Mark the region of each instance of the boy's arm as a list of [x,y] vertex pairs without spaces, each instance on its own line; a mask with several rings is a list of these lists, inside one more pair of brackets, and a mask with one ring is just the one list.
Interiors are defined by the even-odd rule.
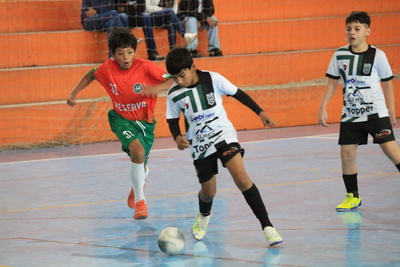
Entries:
[[395,105],[394,96],[394,90],[392,80],[388,80],[390,81],[381,82],[386,103],[387,109],[388,107],[389,115],[392,126],[395,126],[396,124]]
[[171,78],[167,78],[165,81],[159,84],[153,85],[144,85],[144,90],[140,93],[146,96],[154,96],[164,91],[166,91],[171,87],[174,82],[175,81]]
[[244,105],[251,109],[254,112],[259,116],[264,126],[265,127],[274,126],[275,124],[272,118],[266,114],[252,98],[246,93],[240,89],[238,89],[238,91],[233,95],[232,96]]
[[179,118],[175,119],[167,119],[167,124],[168,122],[169,129],[172,135],[174,140],[177,144],[177,148],[181,150],[185,150],[184,149],[189,147],[189,143],[186,137],[182,136],[180,129],[179,122]]
[[76,97],[78,93],[84,89],[94,80],[92,75],[89,71],[87,74],[85,74],[79,82],[71,92],[67,100],[67,104],[72,107],[75,106],[76,102]]
[[323,95],[319,110],[318,119],[319,124],[323,126],[328,127],[328,125],[326,122],[328,118],[327,111],[326,113],[326,108],[336,89],[339,81],[340,80],[329,78],[323,94]]

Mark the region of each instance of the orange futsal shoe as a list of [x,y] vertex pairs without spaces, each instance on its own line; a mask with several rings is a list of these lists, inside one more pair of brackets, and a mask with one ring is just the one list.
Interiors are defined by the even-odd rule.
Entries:
[[135,207],[135,197],[133,188],[132,188],[129,195],[127,200],[127,204],[130,208],[134,209]]
[[142,220],[147,218],[148,216],[147,206],[145,200],[143,199],[136,203],[135,208],[134,217],[132,217],[136,220]]

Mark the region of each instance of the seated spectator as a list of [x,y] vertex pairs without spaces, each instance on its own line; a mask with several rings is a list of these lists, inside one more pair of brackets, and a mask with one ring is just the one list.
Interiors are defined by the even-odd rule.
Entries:
[[114,0],[82,0],[81,13],[81,23],[84,30],[89,31],[107,31],[109,35],[114,27],[128,27],[128,18],[127,14],[123,13],[119,13],[115,10],[116,6]]
[[[220,49],[220,43],[218,37],[218,23],[217,19],[214,15],[215,11],[213,1],[211,0],[181,0],[179,4],[179,9],[178,16],[182,21],[185,26],[186,31],[189,33],[198,33],[198,28],[205,28],[208,33],[208,48],[209,56],[222,56],[222,52]],[[194,38],[196,39],[186,47],[191,51],[192,57],[199,57],[201,56],[198,52],[197,48],[198,44],[198,38]]]
[[185,39],[186,45],[190,45],[194,41],[197,36],[197,33],[187,33],[184,28],[181,24],[180,20],[177,16],[178,7],[177,0],[167,1],[169,0],[146,0],[146,11],[147,12],[143,13],[144,25],[143,29],[145,37],[147,47],[148,55],[149,60],[164,60],[164,57],[160,56],[157,51],[155,42],[154,38],[153,27],[161,27],[167,29],[168,33],[168,39],[171,50],[176,46],[176,31]]
[[146,5],[145,0],[137,0],[133,1],[127,0],[118,0],[118,9],[117,7],[118,12],[122,13],[126,13],[128,16],[128,28],[144,27],[143,15],[141,14],[145,12]]

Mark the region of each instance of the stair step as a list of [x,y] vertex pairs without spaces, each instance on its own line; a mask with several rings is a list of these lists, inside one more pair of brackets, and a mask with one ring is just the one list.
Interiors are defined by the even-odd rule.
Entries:
[[[330,60],[333,54],[333,50],[326,50],[295,52],[289,52],[254,54],[195,59],[196,68],[218,72],[240,87],[258,86],[269,84],[282,84],[319,79],[324,77]],[[72,88],[76,85],[83,75],[99,64],[86,64],[82,65],[69,65],[49,67],[37,67],[0,70],[0,80],[7,84],[0,96],[0,105],[65,100]],[[95,82],[81,94],[79,98],[93,98],[105,96],[104,90]],[[400,45],[387,46],[383,49],[390,60],[400,54]],[[400,60],[392,60],[391,66],[394,73],[400,72]],[[165,70],[165,61],[159,61],[155,63]]]
[[[226,55],[248,54],[273,52],[310,50],[330,48],[334,49],[346,44],[343,23],[339,18],[323,18],[317,20],[295,20],[289,23],[285,21],[275,21],[244,23],[229,23],[221,24],[219,34],[222,52]],[[10,51],[3,55],[3,59],[0,63],[0,68],[11,68],[32,66],[58,65],[102,62],[107,59],[107,32],[88,32],[81,30],[74,31],[63,31],[28,33],[10,34],[0,34],[0,51]],[[373,34],[369,37],[369,42],[377,46],[392,44],[400,44],[400,34],[393,34],[393,28],[386,25],[400,25],[400,13],[398,14],[390,14],[377,18],[374,22]],[[162,29],[154,29],[158,52],[165,56],[169,50],[167,31]],[[202,30],[199,36],[199,52],[207,57],[207,40],[206,31]],[[146,45],[144,43],[138,46],[137,58],[147,58]],[[139,38],[144,38],[142,28],[136,28],[131,31]],[[184,45],[183,39],[177,35],[177,45]]]

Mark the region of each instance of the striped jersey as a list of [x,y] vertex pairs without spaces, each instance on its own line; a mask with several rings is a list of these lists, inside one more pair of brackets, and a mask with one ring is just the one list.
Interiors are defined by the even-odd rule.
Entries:
[[337,49],[332,58],[326,74],[327,78],[337,79],[341,79],[343,88],[343,94],[344,100],[343,104],[341,122],[358,122],[367,121],[369,115],[378,114],[380,118],[389,116],[382,88],[380,82],[383,81],[388,81],[394,78],[389,63],[385,54],[382,50],[370,45],[366,51],[361,53],[352,52],[350,44]]
[[238,90],[238,88],[218,73],[205,71],[196,70],[199,80],[196,84],[188,88],[184,88],[174,84],[168,92],[167,99],[167,108],[166,119],[179,119],[181,111],[184,115],[186,130],[186,136],[190,145],[190,152],[193,159],[202,159],[216,152],[215,145],[223,141],[227,143],[238,142],[236,131],[228,118],[223,105],[222,95],[234,95]]
[[104,87],[111,99],[113,104],[113,109],[119,114],[128,120],[154,122],[155,118],[154,111],[157,99],[157,96],[146,96],[139,94],[143,89],[143,85],[153,85],[161,83],[166,79],[162,77],[166,72],[151,61],[140,59],[134,59],[132,66],[127,70],[121,70],[117,61],[115,60],[107,60],[94,71],[95,79]]

